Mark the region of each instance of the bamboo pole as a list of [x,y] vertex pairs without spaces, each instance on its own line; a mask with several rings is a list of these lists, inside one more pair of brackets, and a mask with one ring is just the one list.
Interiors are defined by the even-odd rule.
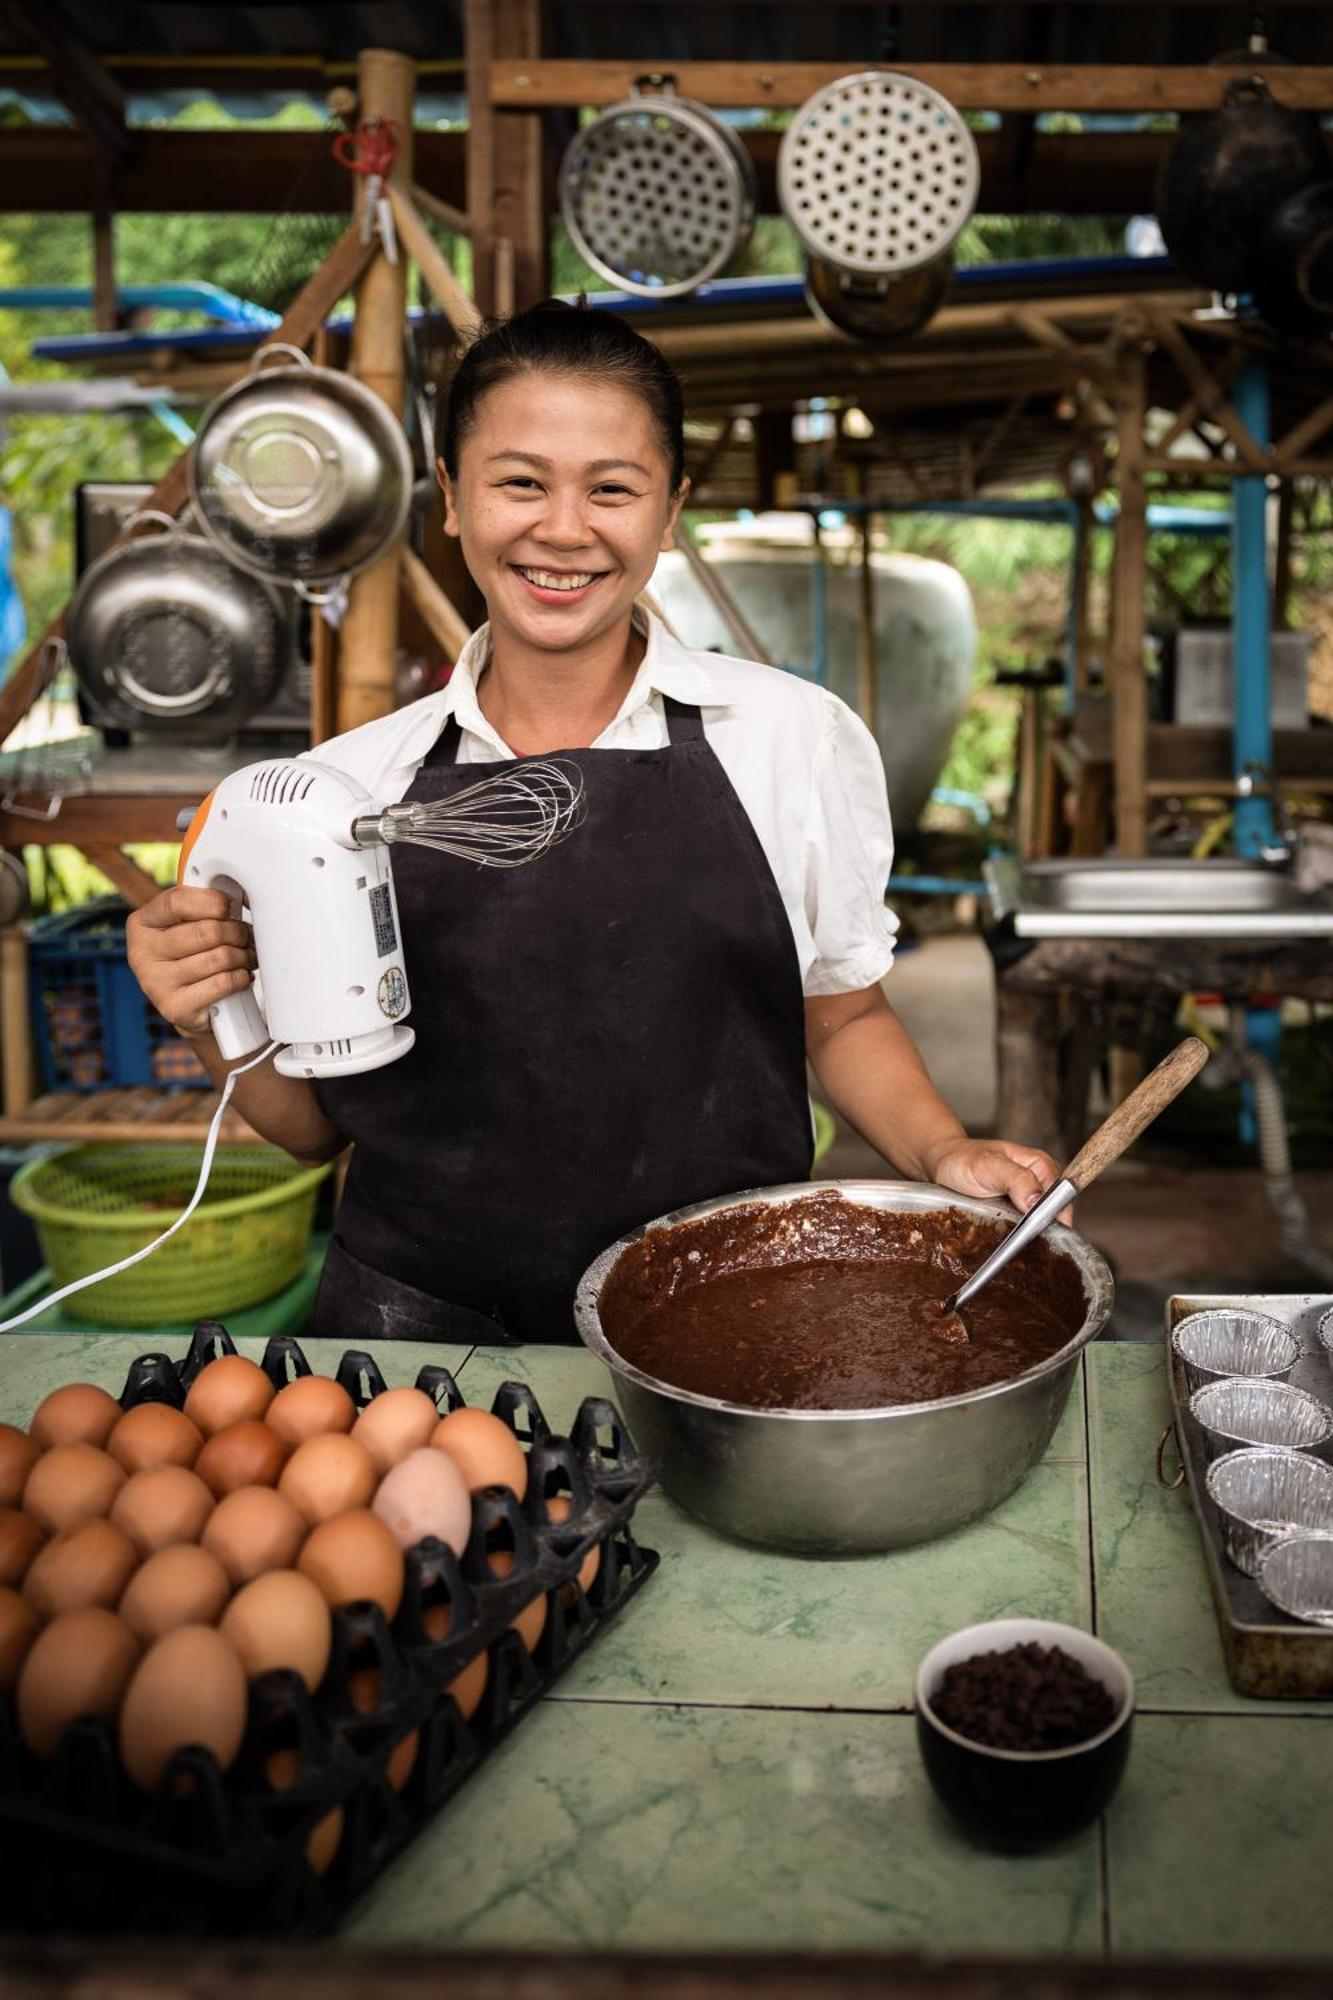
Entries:
[[431,236],[407,190],[391,185],[388,190],[398,236],[457,334],[465,341],[474,338],[480,326],[480,314]]
[[452,664],[456,661],[470,634],[469,626],[422,560],[412,549],[406,547],[403,552],[403,586],[412,604]]
[[[335,719],[339,734],[392,711],[394,700],[401,550],[396,547],[354,578],[340,637]],[[396,418],[402,415],[405,373],[406,266],[402,260],[391,263],[381,249],[367,269],[359,287],[351,353],[351,372],[385,403]],[[411,183],[415,67],[409,59],[391,50],[363,50],[358,61],[358,109],[361,120],[392,121],[400,143],[387,180],[397,188]],[[357,210],[363,214],[368,195],[365,177],[358,177]]]

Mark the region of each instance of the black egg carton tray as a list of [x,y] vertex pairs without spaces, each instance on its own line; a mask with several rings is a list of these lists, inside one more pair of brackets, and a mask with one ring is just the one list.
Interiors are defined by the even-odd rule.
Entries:
[[[152,1795],[135,1789],[119,1762],[114,1724],[88,1719],[71,1724],[50,1762],[36,1760],[20,1739],[12,1700],[0,1703],[0,1928],[25,1932],[313,1937],[327,1931],[651,1576],[660,1558],[637,1544],[630,1529],[634,1506],[655,1479],[609,1400],[584,1398],[567,1437],[553,1434],[531,1389],[517,1381],[502,1383],[491,1406],[527,1449],[528,1489],[522,1504],[505,1488],[474,1495],[471,1536],[462,1556],[430,1537],[406,1553],[404,1599],[391,1625],[373,1602],[336,1610],[329,1668],[313,1696],[293,1671],[270,1672],[252,1682],[247,1733],[235,1766],[224,1774],[206,1749],[177,1752]],[[235,1346],[223,1327],[201,1324],[183,1361],[148,1353],[133,1362],[120,1400],[125,1409],[149,1400],[179,1405],[198,1370]],[[361,1408],[388,1385],[370,1353],[348,1350],[336,1376]],[[297,1341],[279,1336],[268,1343],[261,1364],[277,1385],[312,1371]],[[446,1689],[484,1652],[490,1657],[485,1693],[469,1721]],[[415,1379],[444,1412],[465,1402],[447,1368],[428,1364]],[[343,1815],[335,1857],[322,1875],[307,1863],[306,1850],[334,1811]],[[530,1654],[511,1622],[541,1595],[548,1606],[544,1630]],[[295,1753],[293,1782],[275,1789],[266,1767],[275,1753]],[[447,1636],[432,1639],[425,1623],[442,1604],[449,1612]],[[571,1502],[567,1519],[553,1521],[545,1500],[558,1492]],[[496,1578],[489,1560],[500,1549],[513,1558],[508,1575]],[[594,1548],[601,1560],[585,1591],[577,1578]],[[415,1731],[418,1743],[404,1777],[404,1746]],[[378,1676],[366,1705],[367,1669]]]

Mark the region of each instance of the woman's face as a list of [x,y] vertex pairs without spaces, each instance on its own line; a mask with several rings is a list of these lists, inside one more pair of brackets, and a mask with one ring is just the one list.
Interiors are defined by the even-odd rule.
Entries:
[[460,446],[458,476],[453,482],[439,466],[447,533],[459,537],[467,567],[486,599],[490,619],[535,646],[557,650],[582,646],[620,625],[652,573],[660,551],[670,548],[683,495],[669,494],[670,470],[646,404],[624,387],[583,377],[540,373],[516,377],[491,389],[478,403],[473,427]]

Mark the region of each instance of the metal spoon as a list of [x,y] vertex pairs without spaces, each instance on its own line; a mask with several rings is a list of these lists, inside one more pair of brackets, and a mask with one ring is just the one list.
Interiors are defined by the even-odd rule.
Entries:
[[1127,1148],[1201,1070],[1211,1053],[1202,1039],[1192,1036],[1182,1041],[1130,1094],[1093,1133],[1060,1178],[1024,1216],[980,1266],[940,1307],[943,1316],[953,1315],[972,1298],[1029,1242],[1042,1232],[1074,1196],[1085,1189]]

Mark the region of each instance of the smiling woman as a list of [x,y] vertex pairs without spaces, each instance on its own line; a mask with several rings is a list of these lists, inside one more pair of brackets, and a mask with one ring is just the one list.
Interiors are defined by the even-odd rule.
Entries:
[[[317,759],[353,775],[379,800],[441,801],[518,759],[558,753],[580,769],[587,811],[578,833],[530,864],[486,879],[416,848],[397,850],[394,877],[414,1004],[415,1048],[389,1068],[312,1085],[255,1070],[236,1099],[258,1131],[310,1159],[356,1145],[315,1312],[315,1332],[341,1338],[572,1339],[574,1285],[597,1253],[639,1222],[717,1194],[809,1177],[812,1149],[807,1058],[829,1099],[901,1174],[1029,1206],[1056,1173],[1047,1156],[1017,1144],[970,1141],[937,1093],[878,986],[891,961],[895,925],[883,902],[893,845],[882,765],[871,735],[834,695],[765,665],[687,650],[640,600],[686,498],[681,386],[655,347],[614,315],[551,301],[485,330],[458,366],[437,440],[446,522],[487,602],[488,621],[465,645],[447,689],[320,747]],[[148,993],[222,1074],[207,1028],[209,1000],[249,981],[248,938],[214,896],[176,890],[138,915],[131,958]]]

